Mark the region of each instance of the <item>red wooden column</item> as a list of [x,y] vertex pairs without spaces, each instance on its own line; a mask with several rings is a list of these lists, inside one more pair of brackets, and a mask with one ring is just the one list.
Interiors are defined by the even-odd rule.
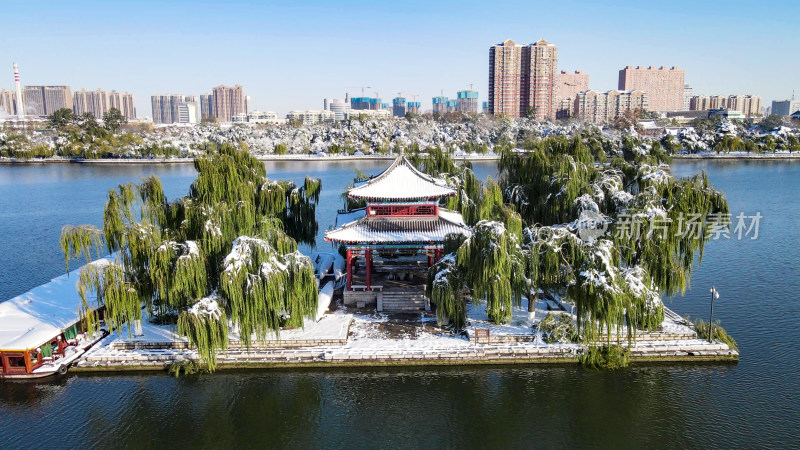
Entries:
[[434,264],[433,255],[430,254],[430,252],[427,256],[428,262],[428,267],[430,267]]
[[438,248],[435,251],[435,262],[437,262],[441,259],[442,255],[442,249]]
[[372,260],[372,250],[368,248],[365,251],[366,278],[366,289],[367,291],[371,290],[371,282]]
[[353,277],[352,268],[352,251],[349,247],[347,250],[346,257],[347,282],[347,290],[350,291],[352,287],[352,275]]

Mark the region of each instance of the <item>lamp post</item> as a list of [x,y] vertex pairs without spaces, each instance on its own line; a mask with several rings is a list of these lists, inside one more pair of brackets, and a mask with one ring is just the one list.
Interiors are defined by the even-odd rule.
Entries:
[[710,310],[709,327],[709,343],[713,343],[713,302],[715,298],[718,299],[719,297],[719,293],[713,285],[710,290],[711,296]]

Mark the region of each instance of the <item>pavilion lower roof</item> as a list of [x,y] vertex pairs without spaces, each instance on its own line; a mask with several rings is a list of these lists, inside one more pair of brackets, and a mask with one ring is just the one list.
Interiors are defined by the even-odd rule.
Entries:
[[338,229],[326,232],[325,237],[326,241],[334,241],[349,244],[412,244],[441,243],[448,234],[455,233],[469,235],[469,228],[458,222],[439,216],[429,217],[366,217],[347,224]]

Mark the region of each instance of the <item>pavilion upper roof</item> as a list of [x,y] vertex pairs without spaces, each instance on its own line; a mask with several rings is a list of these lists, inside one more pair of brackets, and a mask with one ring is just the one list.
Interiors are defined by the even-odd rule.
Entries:
[[464,224],[460,214],[453,212],[446,212],[435,217],[393,217],[389,216],[371,217],[364,217],[360,219],[346,224],[337,229],[326,232],[324,237],[328,241],[335,241],[350,244],[401,244],[410,243],[414,244],[437,243],[444,241],[445,236],[451,233],[469,234],[469,228]]
[[444,180],[438,179],[423,173],[418,170],[408,161],[404,155],[400,155],[387,169],[377,176],[369,180],[364,184],[352,188],[347,194],[352,198],[360,198],[368,200],[387,200],[392,201],[433,199],[455,195],[455,190],[445,184]]

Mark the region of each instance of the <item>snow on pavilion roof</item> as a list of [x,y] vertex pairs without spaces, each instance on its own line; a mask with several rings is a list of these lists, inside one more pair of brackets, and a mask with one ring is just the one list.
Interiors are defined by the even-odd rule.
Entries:
[[[39,346],[60,334],[63,330],[80,320],[79,307],[82,301],[76,287],[81,268],[60,276],[17,297],[0,302],[0,349],[24,351]],[[101,259],[91,264],[107,264],[111,260]]]
[[440,216],[428,217],[393,217],[389,216],[373,217],[366,217],[344,225],[340,228],[325,233],[325,240],[341,242],[348,244],[370,244],[441,243],[449,233],[469,234],[469,228],[465,226],[458,213],[449,212]]
[[408,161],[404,155],[400,155],[388,168],[379,175],[369,180],[364,184],[351,188],[348,194],[352,198],[396,200],[413,200],[437,198],[455,195],[455,190],[445,184],[443,180],[432,177],[419,171]]

